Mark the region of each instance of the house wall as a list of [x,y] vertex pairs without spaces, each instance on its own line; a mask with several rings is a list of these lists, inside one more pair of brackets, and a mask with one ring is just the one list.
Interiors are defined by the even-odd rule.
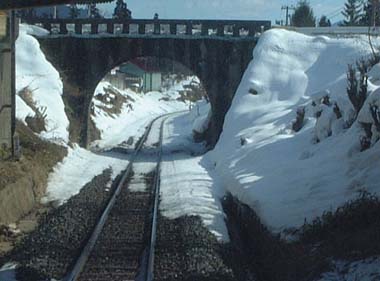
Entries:
[[127,76],[126,79],[126,88],[129,88],[137,92],[140,92],[142,90],[142,86],[143,82],[141,77],[135,77]]
[[162,77],[161,73],[152,73],[152,91],[160,91],[162,86]]
[[162,77],[161,73],[144,73],[143,77],[144,81],[143,88],[144,92],[154,91],[158,91],[161,90],[162,82]]
[[105,78],[106,82],[107,81],[115,87],[121,90],[123,90],[125,89],[127,85],[126,84],[126,74],[121,73],[117,72],[116,74],[107,74],[107,76]]

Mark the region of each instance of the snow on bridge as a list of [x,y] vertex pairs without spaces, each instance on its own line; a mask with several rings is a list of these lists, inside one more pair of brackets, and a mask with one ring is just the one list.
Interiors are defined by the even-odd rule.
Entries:
[[256,37],[265,31],[271,28],[271,21],[265,21],[217,20],[183,20],[161,19],[126,19],[122,20],[114,19],[39,19],[29,23],[41,26],[50,32],[50,35],[61,36],[65,35],[76,36],[116,36],[120,37],[125,36],[133,37],[148,36],[174,37],[182,36],[198,38],[219,38],[223,37],[230,40],[235,39],[251,39]]
[[380,27],[358,26],[342,26],[320,27],[286,27],[282,26],[280,27],[276,26],[273,28],[278,28],[285,29],[298,32],[307,35],[316,36],[320,35],[339,36],[365,35],[378,36],[380,35]]

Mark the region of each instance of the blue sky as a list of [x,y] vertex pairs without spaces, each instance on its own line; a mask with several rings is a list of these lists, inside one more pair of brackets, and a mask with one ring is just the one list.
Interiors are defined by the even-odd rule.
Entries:
[[[285,19],[285,11],[281,11],[281,6],[285,4],[290,5],[294,5],[298,2],[295,0],[125,0],[129,8],[132,12],[133,18],[152,18],[156,11],[161,18],[178,18],[187,19],[191,18],[198,19],[258,19],[268,19],[273,21],[277,19]],[[342,19],[340,12],[344,4],[345,0],[309,0],[310,3],[314,10],[315,14],[318,18],[323,14],[332,15],[332,22]],[[114,3],[99,5],[109,13],[113,12]]]

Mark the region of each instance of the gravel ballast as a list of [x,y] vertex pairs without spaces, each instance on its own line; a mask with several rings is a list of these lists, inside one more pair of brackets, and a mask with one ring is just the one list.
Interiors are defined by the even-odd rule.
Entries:
[[54,278],[58,279],[63,278],[79,254],[85,242],[89,236],[104,208],[109,200],[111,194],[119,181],[119,176],[113,183],[111,189],[105,188],[111,179],[111,170],[107,169],[100,175],[94,177],[92,181],[85,185],[77,195],[69,199],[66,203],[51,211],[40,219],[38,227],[28,235],[16,246],[14,250],[3,258],[4,262],[11,260],[17,262],[20,266],[17,271],[17,278],[21,281],[26,280],[30,281],[50,278]]

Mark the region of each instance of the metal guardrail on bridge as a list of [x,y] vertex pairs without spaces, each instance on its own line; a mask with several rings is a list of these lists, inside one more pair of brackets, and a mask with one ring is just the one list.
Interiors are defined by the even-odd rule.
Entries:
[[316,36],[320,35],[335,36],[341,36],[362,35],[366,35],[370,34],[372,36],[380,36],[380,27],[356,26],[342,26],[320,27],[296,27],[274,26],[274,28],[287,29],[285,30],[295,31],[307,35]]
[[51,32],[49,34],[65,35],[72,34],[79,35],[83,34],[94,35],[100,34],[117,35],[151,35],[158,36],[162,35],[207,36],[227,36],[240,38],[241,37],[254,37],[263,32],[271,28],[271,21],[253,21],[231,20],[181,20],[159,19],[128,19],[124,20],[112,19],[39,19],[28,23],[38,25]]

